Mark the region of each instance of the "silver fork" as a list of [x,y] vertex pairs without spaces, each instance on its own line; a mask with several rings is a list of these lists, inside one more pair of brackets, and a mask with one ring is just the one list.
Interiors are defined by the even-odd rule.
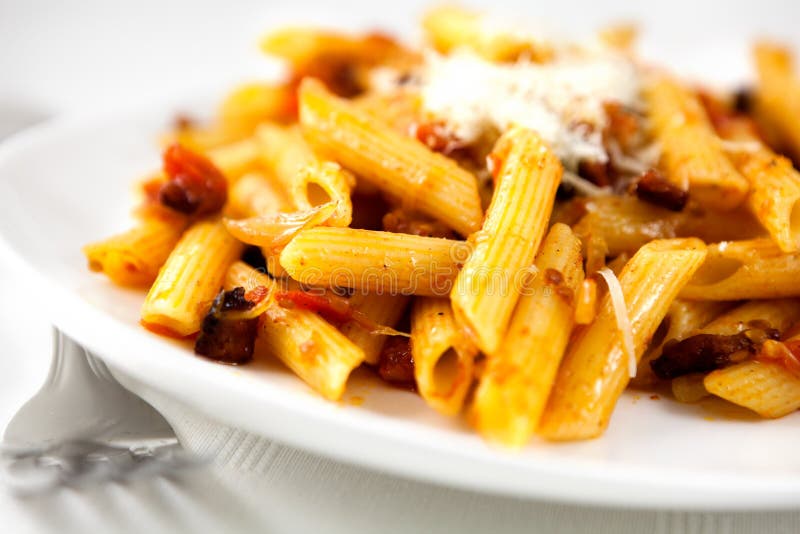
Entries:
[[120,481],[146,476],[169,475],[202,462],[183,451],[173,430],[164,418],[147,403],[121,386],[112,376],[105,364],[58,330],[54,329],[54,351],[50,370],[43,386],[15,415],[6,428],[0,450],[3,478],[10,490],[22,496],[44,493],[62,486],[77,486],[108,480]]

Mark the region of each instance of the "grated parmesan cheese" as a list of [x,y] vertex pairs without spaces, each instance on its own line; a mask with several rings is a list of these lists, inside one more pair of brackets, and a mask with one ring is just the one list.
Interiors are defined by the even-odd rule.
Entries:
[[611,303],[614,310],[617,326],[621,333],[623,340],[623,351],[628,360],[628,369],[630,378],[634,378],[637,373],[637,364],[631,323],[620,282],[611,269],[605,267],[597,271],[604,279],[608,287]]
[[512,64],[491,63],[470,52],[461,50],[445,56],[430,52],[426,53],[422,77],[421,93],[424,108],[434,116],[442,118],[453,130],[454,135],[466,142],[473,142],[489,129],[505,130],[514,124],[533,129],[546,140],[567,168],[575,169],[580,160],[608,161],[602,142],[602,130],[607,120],[603,107],[604,101],[616,101],[624,105],[636,105],[640,86],[637,71],[632,61],[623,55],[605,48],[579,48],[575,47],[542,64],[521,60]]
[[572,186],[577,192],[586,196],[601,196],[610,194],[611,192],[610,187],[599,187],[593,183],[568,170],[564,170],[561,181],[565,184]]

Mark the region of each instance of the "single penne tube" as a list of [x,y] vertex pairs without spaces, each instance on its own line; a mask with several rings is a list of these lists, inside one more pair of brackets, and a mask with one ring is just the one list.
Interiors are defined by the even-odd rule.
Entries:
[[[345,389],[347,380],[351,372],[364,361],[364,351],[350,340],[335,327],[313,311],[300,308],[284,308],[273,301],[267,308],[260,321],[254,352],[256,357],[262,355],[279,359],[313,389],[328,400],[339,400]],[[226,275],[225,284],[227,288],[242,287],[249,291],[259,286],[265,287],[271,292],[267,298],[272,299],[276,288],[276,283],[263,273],[242,262],[232,264]]]
[[296,207],[302,210],[333,201],[337,208],[325,224],[344,227],[349,226],[352,221],[352,209],[351,192],[355,185],[355,179],[352,174],[345,170],[335,162],[316,162],[303,168],[296,175],[290,194]]
[[402,134],[409,134],[415,126],[425,117],[422,108],[422,97],[415,91],[395,91],[389,92],[371,91],[352,99],[353,104],[363,111],[388,125],[396,131]]
[[[410,297],[400,295],[355,292],[348,300],[351,307],[367,317],[376,324],[387,327],[395,327],[405,311]],[[374,365],[378,363],[381,351],[388,336],[382,334],[374,333],[355,322],[349,322],[341,327],[342,333],[364,351],[365,362]]]
[[[747,198],[748,207],[783,252],[797,252],[800,248],[800,174],[794,168],[790,160],[777,154],[762,143],[749,122],[728,120],[718,130],[721,136],[732,143],[734,149],[729,151],[731,160],[741,175],[747,179],[750,185],[750,192]],[[739,149],[734,148],[737,144],[743,147]]]
[[705,389],[709,392],[728,401],[751,410],[766,418],[775,418],[782,417],[800,409],[800,377],[778,362],[750,360],[713,371],[706,376],[703,382]]
[[283,191],[263,174],[256,172],[252,172],[245,175],[229,188],[227,210],[227,214],[232,217],[238,218],[262,216],[290,210],[291,206]]
[[744,201],[749,188],[747,180],[739,174],[727,157],[702,106],[695,95],[675,81],[662,75],[654,77],[645,84],[644,93],[655,139],[661,145],[661,163],[668,179],[683,189],[688,189],[691,196],[705,206],[720,210],[729,210],[738,206]]
[[271,121],[285,121],[291,118],[294,113],[294,99],[293,88],[288,84],[246,84],[238,87],[225,97],[220,107],[219,116],[221,122],[225,128],[251,132],[262,122]]
[[318,161],[314,154],[305,142],[299,130],[295,127],[285,126],[272,123],[264,123],[257,128],[256,134],[260,147],[260,157],[262,162],[274,175],[283,186],[287,194],[293,187],[294,179],[301,168]]
[[90,270],[103,273],[115,283],[122,286],[147,287],[155,281],[159,271],[180,239],[188,221],[182,217],[171,217],[149,216],[140,221],[134,228],[122,233],[88,245],[83,248]]
[[765,231],[754,217],[745,209],[725,212],[705,211],[693,209],[677,213],[643,202],[635,198],[608,195],[589,199],[582,206],[585,213],[574,226],[575,232],[586,242],[591,239],[600,239],[605,245],[604,255],[615,256],[625,252],[632,253],[651,240],[679,237],[697,237],[707,242],[713,242],[735,239],[747,239],[765,235]]
[[514,31],[505,31],[497,24],[492,25],[491,21],[483,14],[452,5],[442,5],[427,12],[423,17],[422,26],[426,38],[437,51],[447,54],[457,49],[468,49],[490,61],[514,61],[522,54],[538,62],[544,61],[552,56],[554,50],[543,42],[536,42],[529,37]]
[[522,280],[531,264],[546,231],[555,196],[563,171],[560,161],[535,132],[521,128],[512,128],[498,140],[496,150],[508,151],[498,172],[497,185],[482,228],[473,238],[475,248],[461,271],[450,295],[456,317],[474,335],[476,344],[487,354],[493,354],[498,348],[518,298]]
[[347,58],[351,63],[374,64],[389,60],[394,56],[408,53],[397,42],[381,34],[349,35],[345,33],[313,28],[288,27],[271,32],[262,39],[261,48],[264,53],[286,60],[296,71],[304,71],[315,62]]
[[[597,437],[606,429],[614,406],[630,380],[629,367],[632,359],[638,361],[659,324],[682,287],[702,263],[706,255],[705,245],[698,239],[655,240],[638,250],[627,264],[619,277],[619,284],[624,302],[617,302],[616,306],[625,306],[630,323],[630,333],[621,330],[615,317],[614,290],[610,291],[603,300],[598,316],[592,324],[577,333],[565,355],[556,377],[547,406],[540,421],[538,431],[544,438],[552,440],[571,440]],[[627,334],[633,347],[625,348]]]
[[679,341],[696,332],[714,319],[733,307],[733,303],[717,301],[696,301],[677,299],[670,305],[669,310],[654,334],[649,346],[639,362],[636,376],[631,379],[631,387],[644,388],[654,385],[658,380],[649,363],[660,356],[666,343],[672,341]]
[[598,33],[598,37],[601,42],[612,48],[625,52],[631,52],[639,36],[639,27],[635,24],[625,22],[621,22],[606,26],[600,29]]
[[778,299],[774,300],[757,300],[748,302],[738,306],[722,314],[695,332],[702,334],[733,335],[749,328],[753,324],[766,324],[782,333],[784,333],[800,319],[800,299]]
[[302,283],[314,286],[343,287],[361,291],[392,294],[442,296],[449,294],[458,273],[459,267],[470,252],[467,242],[388,232],[320,226],[299,232],[281,252],[280,263],[292,278]]
[[671,390],[676,400],[682,403],[696,403],[710,396],[704,385],[704,381],[705,375],[701,373],[693,373],[677,377],[671,380]]
[[333,226],[348,226],[352,220],[352,208],[351,193],[355,183],[355,177],[335,163],[319,160],[308,146],[298,128],[266,123],[258,127],[257,134],[261,147],[261,160],[273,173],[282,186],[295,208],[302,210],[331,201],[336,203],[337,209],[326,224]]
[[244,246],[228,233],[220,220],[204,220],[193,224],[182,236],[170,254],[145,298],[141,312],[142,323],[148,328],[158,333],[182,337],[191,335],[199,331],[202,321],[214,298],[222,287],[227,269],[242,253]]
[[414,361],[414,373],[418,391],[425,401],[437,411],[446,415],[455,415],[460,412],[473,378],[473,365],[477,350],[463,335],[456,323],[449,299],[440,297],[419,297],[415,299],[411,315],[411,344]]
[[800,272],[800,253],[784,253],[770,238],[739,241],[722,242],[710,246],[705,263],[681,293],[681,298],[695,300],[735,300],[780,298],[800,296],[800,286],[797,282],[796,273]]
[[744,240],[767,236],[767,232],[746,206],[723,212],[711,210],[703,210],[698,206],[689,210],[680,220],[676,227],[676,237],[697,237],[708,243],[735,240]]
[[542,414],[574,324],[574,298],[584,278],[580,241],[567,226],[559,223],[552,227],[536,259],[537,276],[528,287],[515,308],[509,328],[498,350],[487,357],[487,364],[474,396],[471,414],[473,424],[486,439],[519,448],[530,439]]
[[214,148],[233,144],[248,138],[251,134],[242,130],[229,128],[219,123],[214,123],[206,125],[199,125],[193,124],[191,118],[186,118],[187,123],[177,126],[170,132],[164,135],[159,139],[159,143],[164,147],[177,143],[195,152],[204,153]]
[[607,255],[614,256],[626,252],[634,252],[651,240],[675,237],[679,224],[687,217],[682,213],[677,213],[642,202],[632,197],[609,196],[592,198],[585,203],[586,213],[574,227],[575,232],[586,242],[590,237],[602,238],[607,247]]
[[[228,196],[227,215],[236,218],[260,217],[291,210],[291,204],[282,189],[261,173],[249,173],[238,180],[230,187]],[[261,252],[265,259],[270,275],[277,278],[284,278],[286,274],[279,262],[279,255],[270,247],[261,247]]]
[[792,54],[787,48],[761,41],[754,47],[754,57],[757,76],[756,99],[756,114],[765,132],[772,135],[770,141],[784,149],[794,157],[800,156],[800,126],[794,117],[800,116],[800,81],[794,71]]
[[258,166],[259,158],[259,145],[255,139],[251,138],[247,138],[239,141],[210,149],[207,153],[208,157],[213,163],[225,176],[229,182],[234,182],[241,176],[249,171],[253,170]]
[[483,215],[475,176],[458,166],[453,160],[432,151],[418,140],[402,135],[350,102],[336,97],[330,93],[317,80],[305,79],[299,90],[301,128],[307,141],[324,156],[337,162],[363,179],[401,200],[406,207],[418,210],[440,220],[465,237],[479,229]]

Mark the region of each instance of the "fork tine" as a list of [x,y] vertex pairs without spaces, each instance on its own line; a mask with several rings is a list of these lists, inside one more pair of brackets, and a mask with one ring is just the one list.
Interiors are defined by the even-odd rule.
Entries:
[[17,494],[33,495],[47,492],[59,486],[78,486],[105,480],[119,480],[158,475],[170,476],[180,470],[204,464],[183,452],[176,436],[169,424],[152,406],[120,385],[104,362],[90,354],[82,346],[55,329],[53,360],[46,380],[39,392],[20,408],[6,429],[0,453],[5,484]]

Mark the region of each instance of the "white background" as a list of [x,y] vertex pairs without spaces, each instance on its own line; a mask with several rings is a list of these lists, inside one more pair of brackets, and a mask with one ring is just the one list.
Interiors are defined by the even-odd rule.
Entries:
[[[225,525],[271,531],[421,531],[486,530],[505,525],[509,530],[584,532],[794,532],[800,524],[800,514],[701,514],[606,511],[495,498],[400,480],[320,459],[211,423],[175,405],[170,414],[184,430],[201,437],[193,446],[218,457],[215,470],[197,474],[182,482],[153,481],[129,488],[113,486],[91,491],[71,492],[41,501],[23,502],[0,495],[0,529],[4,532],[108,531],[112,525],[131,531],[165,531],[222,532]],[[255,80],[272,75],[277,67],[259,56],[256,42],[264,29],[288,22],[315,22],[333,26],[398,28],[413,40],[415,18],[429,2],[288,2],[203,0],[163,2],[144,0],[126,2],[90,1],[0,0],[0,134],[26,121],[98,107],[108,107],[212,90],[222,91],[237,81]],[[717,82],[739,83],[749,78],[747,43],[758,34],[796,42],[797,9],[786,1],[736,2],[645,2],[560,0],[556,2],[492,2],[510,17],[544,18],[575,34],[609,20],[640,20],[645,31],[641,47],[645,56],[665,60],[683,72]],[[49,329],[42,313],[47,301],[29,299],[30,289],[11,278],[9,269],[0,266],[0,425],[6,421],[43,379],[48,361]]]
[[[432,2],[412,0],[386,2],[345,0],[276,2],[264,0],[140,0],[136,1],[82,0],[1,0],[0,5],[0,104],[28,107],[42,113],[139,100],[150,100],[195,91],[200,87],[227,88],[232,80],[257,79],[271,70],[257,52],[257,42],[264,29],[287,23],[311,22],[337,27],[398,29],[405,37],[416,38],[416,18]],[[642,50],[647,57],[664,58],[684,72],[729,80],[747,76],[747,45],[753,36],[767,35],[786,40],[796,40],[797,4],[783,0],[739,1],[690,1],[560,0],[552,2],[515,0],[489,2],[493,11],[517,21],[524,18],[551,21],[556,28],[577,34],[613,20],[640,21],[643,31]]]

